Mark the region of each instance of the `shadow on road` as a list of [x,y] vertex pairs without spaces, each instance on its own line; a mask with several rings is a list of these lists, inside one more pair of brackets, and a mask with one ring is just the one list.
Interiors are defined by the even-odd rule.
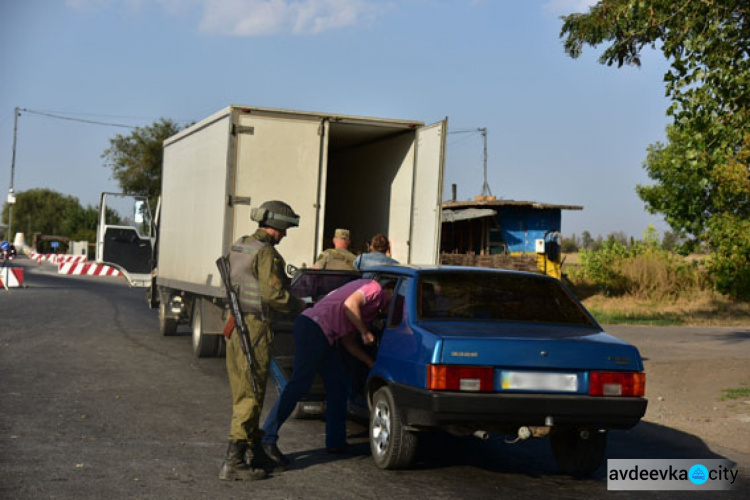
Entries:
[[[551,453],[548,439],[535,439],[509,444],[506,436],[492,435],[488,441],[482,441],[473,437],[459,437],[440,432],[425,432],[419,434],[419,446],[413,470],[431,470],[467,466],[494,472],[519,474],[531,477],[552,476],[560,474]],[[730,459],[711,450],[708,445],[696,436],[674,429],[642,421],[634,428],[628,431],[612,431],[609,435],[606,458],[611,459]],[[293,454],[296,460],[293,468],[301,468],[351,457],[327,455],[323,449]],[[357,431],[350,422],[349,443],[355,443],[351,450],[365,458],[369,458],[369,446],[367,440],[367,431]],[[606,480],[606,461],[593,477],[598,480]]]

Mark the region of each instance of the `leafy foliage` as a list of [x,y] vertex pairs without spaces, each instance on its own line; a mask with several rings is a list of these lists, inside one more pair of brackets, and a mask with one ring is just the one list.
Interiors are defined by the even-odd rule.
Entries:
[[[690,237],[689,246],[707,240],[717,265],[710,267],[718,289],[730,290],[736,296],[745,271],[728,274],[741,260],[727,266],[717,264],[728,261],[719,253],[728,245],[750,248],[750,234],[739,234],[750,216],[750,85],[750,4],[745,0],[695,0],[679,2],[664,0],[601,0],[585,14],[565,16],[561,32],[566,52],[573,58],[580,56],[584,44],[595,46],[607,42],[611,43],[600,56],[600,62],[609,65],[641,65],[641,50],[648,47],[659,49],[670,63],[670,68],[664,76],[666,95],[673,101],[667,112],[674,119],[667,131],[668,144],[651,145],[644,166],[655,185],[637,187],[637,192],[652,213],[661,213],[681,240]],[[731,235],[740,236],[742,243],[729,243],[721,239]]]
[[85,208],[79,205],[77,206],[68,208],[63,215],[63,219],[61,227],[61,235],[65,235],[73,241],[87,241],[92,243],[96,241],[96,236],[98,223],[99,211],[97,208],[89,205]]
[[[16,202],[13,207],[11,225],[16,228],[23,229],[30,227],[36,232],[52,235],[61,235],[64,218],[63,214],[79,206],[79,202],[77,198],[59,193],[48,189],[31,189],[16,195]],[[8,213],[8,205],[6,204],[3,210],[3,219],[7,221]]]
[[579,254],[580,272],[576,278],[590,282],[607,295],[629,295],[640,298],[657,299],[676,298],[699,288],[702,280],[698,268],[680,256],[661,249],[658,233],[652,225],[644,232],[643,239],[626,244],[615,234],[610,235],[602,244],[600,248],[592,250],[580,249]]
[[714,278],[714,286],[718,291],[743,300],[750,300],[750,220],[737,218],[736,216],[725,214],[712,219],[708,237],[711,247],[715,249],[708,262],[708,270]]
[[161,189],[161,182],[163,151],[163,141],[180,131],[178,124],[171,120],[163,118],[147,127],[137,127],[128,137],[118,134],[110,140],[110,147],[105,150],[102,156],[105,160],[105,165],[112,169],[114,177],[118,182],[124,193],[128,194],[148,196],[150,206],[155,206]]
[[[95,238],[98,219],[98,209],[90,206],[82,208],[77,198],[44,188],[28,189],[18,194],[12,212],[12,227],[20,232],[24,232],[27,244],[31,244],[33,232],[47,235],[65,236],[75,241],[83,240],[93,242]],[[3,207],[3,220],[8,221],[8,204]]]

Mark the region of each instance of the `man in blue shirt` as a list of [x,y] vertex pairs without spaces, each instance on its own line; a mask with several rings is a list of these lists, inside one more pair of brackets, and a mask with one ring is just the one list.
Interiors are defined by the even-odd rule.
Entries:
[[371,250],[370,252],[360,255],[355,259],[354,264],[355,269],[360,270],[364,270],[371,267],[382,265],[395,265],[400,263],[388,255],[390,246],[387,237],[382,234],[377,234],[372,238],[370,246]]

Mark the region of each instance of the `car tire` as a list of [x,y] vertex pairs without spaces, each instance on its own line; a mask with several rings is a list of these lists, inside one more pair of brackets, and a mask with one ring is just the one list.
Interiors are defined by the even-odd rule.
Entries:
[[607,433],[592,431],[584,431],[580,429],[568,429],[556,432],[550,436],[550,443],[553,455],[562,473],[576,477],[589,477],[599,468],[604,458],[606,449]]
[[382,469],[403,469],[408,468],[412,465],[416,452],[418,438],[414,432],[406,430],[402,422],[402,415],[395,403],[391,389],[385,386],[374,392],[369,427],[371,453],[377,466]]
[[222,340],[220,335],[209,335],[203,333],[202,304],[202,299],[196,298],[194,302],[191,321],[192,331],[192,343],[194,356],[198,358],[215,357],[221,348],[220,343]]
[[178,320],[167,316],[167,305],[163,300],[159,304],[159,323],[160,333],[164,336],[172,336],[176,335],[178,324]]

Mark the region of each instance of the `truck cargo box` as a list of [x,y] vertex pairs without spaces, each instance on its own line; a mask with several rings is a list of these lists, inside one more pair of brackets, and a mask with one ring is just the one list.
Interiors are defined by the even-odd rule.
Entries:
[[[434,264],[438,262],[442,192],[447,119],[428,126],[418,121],[364,117],[231,105],[164,141],[161,200],[150,276],[141,272],[132,284],[151,282],[151,306],[159,305],[160,327],[164,335],[173,334],[179,324],[188,322],[193,330],[194,351],[198,356],[221,354],[221,302],[225,295],[215,262],[218,257],[227,253],[235,239],[254,232],[258,225],[250,220],[250,209],[270,200],[285,200],[301,217],[300,226],[291,230],[277,248],[288,264],[297,268],[311,267],[322,250],[329,247],[335,228],[349,228],[352,239],[350,250],[357,252],[378,232],[389,236],[392,256],[401,263]],[[98,255],[107,255],[105,237],[98,241]]]

